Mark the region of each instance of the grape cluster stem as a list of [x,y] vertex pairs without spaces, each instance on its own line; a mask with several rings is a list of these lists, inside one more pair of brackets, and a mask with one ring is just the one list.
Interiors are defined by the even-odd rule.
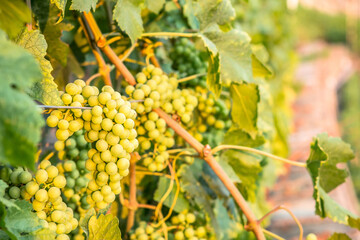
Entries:
[[[251,229],[258,240],[265,240],[265,237],[261,227],[258,223],[256,218],[246,201],[232,181],[215,159],[211,153],[205,157],[203,155],[204,146],[189,133],[181,127],[181,125],[175,121],[163,111],[160,109],[153,109],[160,117],[164,119],[168,126],[174,130],[178,134],[198,152],[209,165],[224,184],[239,206],[246,217],[249,223],[252,227]],[[108,44],[106,46],[106,39],[102,34],[91,12],[88,13],[84,12],[83,14],[84,23],[88,25],[94,36],[94,39],[98,46],[115,66],[129,84],[134,85],[136,84],[135,78],[118,57]],[[162,36],[166,37],[194,37],[198,35],[195,33],[148,33],[141,36],[146,37]],[[132,181],[131,176],[130,179],[130,196],[135,193],[136,195],[136,187],[131,187],[135,182],[135,177]],[[128,223],[130,222],[129,219],[133,222],[135,218],[129,214]],[[131,166],[130,164],[130,177],[131,175]]]

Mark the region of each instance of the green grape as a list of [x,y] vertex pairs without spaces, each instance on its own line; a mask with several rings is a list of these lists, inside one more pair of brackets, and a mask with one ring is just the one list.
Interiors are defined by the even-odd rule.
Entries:
[[318,239],[316,235],[312,233],[311,233],[306,236],[306,240],[317,240]]

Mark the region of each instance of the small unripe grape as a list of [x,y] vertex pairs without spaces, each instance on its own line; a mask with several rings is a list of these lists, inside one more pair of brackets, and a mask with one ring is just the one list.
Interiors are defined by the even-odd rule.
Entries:
[[43,210],[45,206],[45,202],[41,202],[35,199],[34,201],[33,199],[32,206],[33,204],[33,209],[36,211],[41,211]]
[[51,127],[56,127],[59,121],[58,117],[57,117],[54,115],[50,115],[47,119],[46,121],[48,126]]
[[306,236],[306,240],[317,240],[317,236],[315,234],[311,233]]
[[111,130],[113,126],[113,121],[110,119],[106,118],[102,120],[101,125],[102,129],[104,129],[106,131],[111,131]]
[[117,165],[113,162],[109,162],[108,164],[107,162],[105,169],[107,174],[108,173],[109,175],[113,175],[116,174],[118,170]]
[[121,170],[125,170],[129,168],[130,162],[128,159],[124,158],[120,158],[117,162],[116,165],[117,163],[117,168],[119,168]]
[[81,92],[82,89],[80,89],[82,88],[73,83],[70,83],[66,85],[65,90],[68,94],[73,95],[75,95]]
[[51,219],[53,222],[57,222],[57,223],[61,222],[61,219],[65,217],[63,212],[59,210],[54,210],[51,214]]
[[85,86],[82,90],[82,94],[85,98],[89,98],[91,96],[95,95],[95,93],[94,89],[90,86]]
[[32,176],[30,172],[26,171],[24,171],[20,173],[18,177],[19,182],[23,184],[25,184],[32,180]]
[[103,201],[103,197],[100,191],[96,191],[92,193],[92,198],[95,202],[99,202]]
[[116,196],[115,195],[113,192],[110,192],[110,193],[104,196],[104,200],[106,203],[110,203],[114,202]]
[[39,186],[36,182],[32,181],[31,181],[27,183],[25,187],[25,188],[27,192],[28,193],[33,196],[38,191],[39,187]]
[[127,119],[124,124],[124,127],[128,129],[130,129],[134,128],[135,124],[133,120],[131,119]]
[[35,175],[35,178],[38,184],[41,184],[46,182],[48,178],[48,174],[47,174],[46,170],[42,169],[41,169],[37,170],[37,171]]
[[85,166],[87,170],[92,171],[96,170],[96,165],[91,159],[87,159],[89,160],[86,160]]
[[61,224],[57,224],[57,226],[56,233],[59,234],[63,234],[67,231],[66,230],[65,224],[59,223]]
[[183,240],[185,238],[183,232],[181,231],[179,231],[175,233],[174,239],[177,240]]
[[20,197],[20,189],[17,187],[16,186],[12,186],[9,190],[9,196],[14,199],[16,199]]
[[58,129],[56,132],[56,138],[61,141],[63,141],[67,140],[70,134],[68,130],[66,130]]
[[65,187],[66,183],[66,180],[64,176],[60,175],[58,175],[58,176],[54,178],[53,183],[55,187],[61,188]]
[[111,193],[111,189],[110,186],[106,185],[102,187],[101,190],[101,194],[105,196],[106,195],[110,194]]
[[103,112],[102,108],[99,106],[94,106],[91,111],[92,115],[95,116],[101,116]]
[[44,189],[40,189],[36,192],[35,197],[35,199],[39,201],[40,202],[46,202],[48,199],[48,194],[46,190]]
[[80,130],[80,129],[82,126],[79,121],[73,120],[69,122],[69,130],[73,132],[75,132],[79,130]]
[[59,188],[55,187],[52,187],[48,190],[48,194],[49,198],[53,199],[58,198],[61,194],[61,192]]
[[64,234],[59,234],[56,238],[56,240],[70,240],[70,237],[68,235]]
[[108,92],[104,92],[100,93],[98,97],[99,101],[102,105],[105,105],[107,101],[111,100],[111,94]]
[[110,162],[111,160],[111,156],[112,158],[111,152],[108,150],[107,150],[103,152],[102,151],[100,155],[102,160],[105,162]]
[[106,172],[100,172],[96,177],[97,180],[101,182],[105,182],[106,184],[107,180],[108,182],[109,176]]
[[96,149],[101,152],[102,152],[108,149],[108,145],[106,141],[101,139],[97,141],[96,144]]
[[203,227],[199,227],[198,229],[197,227],[196,233],[197,237],[202,238],[206,236],[206,229]]
[[46,169],[47,175],[48,173],[48,178],[53,179],[51,178],[55,178],[58,174],[59,173],[58,168],[52,165],[50,167],[49,165]]
[[136,89],[133,93],[132,95],[135,100],[140,100],[144,99],[145,95],[143,90],[139,89]]

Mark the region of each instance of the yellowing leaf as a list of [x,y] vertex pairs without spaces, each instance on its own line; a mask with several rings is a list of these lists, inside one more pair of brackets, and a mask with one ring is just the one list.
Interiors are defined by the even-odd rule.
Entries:
[[30,52],[37,59],[40,64],[43,76],[43,79],[34,83],[29,93],[33,98],[47,105],[62,105],[62,102],[60,98],[56,83],[53,80],[51,73],[53,69],[50,62],[45,58],[47,46],[44,36],[37,30],[30,31],[24,30],[20,36],[17,42],[21,46]]
[[112,239],[121,240],[121,233],[118,225],[119,223],[118,219],[112,215],[111,214],[105,215],[101,214],[98,219],[96,216],[92,216],[89,221],[88,225],[89,229],[89,240],[107,240]]
[[260,99],[258,86],[255,84],[248,84],[244,83],[240,84],[234,83],[230,87],[230,92],[233,104],[232,105],[231,115],[233,122],[236,126],[238,128],[246,132],[254,139],[257,133],[257,129],[258,103]]
[[61,16],[58,21],[60,21],[58,22],[62,21],[65,15],[65,11],[67,0],[51,0],[51,3],[56,5],[56,6],[60,11],[61,9]]
[[165,3],[165,0],[146,0],[145,3],[148,9],[153,12],[157,14],[158,14],[163,7]]

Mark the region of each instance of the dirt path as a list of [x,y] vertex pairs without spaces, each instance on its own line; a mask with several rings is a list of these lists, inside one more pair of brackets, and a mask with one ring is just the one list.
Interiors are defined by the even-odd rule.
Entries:
[[[294,113],[294,131],[290,138],[291,155],[289,159],[300,161],[306,161],[309,153],[309,147],[313,136],[322,132],[326,132],[331,136],[340,136],[341,134],[337,119],[337,89],[354,72],[354,65],[348,50],[340,46],[331,46],[318,42],[298,48],[301,59],[309,59],[300,63],[296,76],[296,80],[302,85],[302,89],[293,107]],[[315,204],[312,198],[312,183],[310,177],[306,172],[306,170],[298,167],[289,167],[287,175],[281,177],[270,196],[270,200],[274,206],[281,204],[285,205],[290,208],[303,224],[305,234],[312,232],[316,233],[322,239],[326,239],[333,232],[344,232],[351,236],[351,239],[360,239],[360,233],[357,231],[339,224],[336,224],[328,220],[323,221],[313,213]],[[297,239],[298,233],[299,232],[297,226],[288,214],[284,210],[273,215],[271,230],[278,234],[286,239]],[[343,206],[355,213],[359,213],[357,201],[353,190],[351,181],[347,181],[336,190],[330,193],[331,196]]]

